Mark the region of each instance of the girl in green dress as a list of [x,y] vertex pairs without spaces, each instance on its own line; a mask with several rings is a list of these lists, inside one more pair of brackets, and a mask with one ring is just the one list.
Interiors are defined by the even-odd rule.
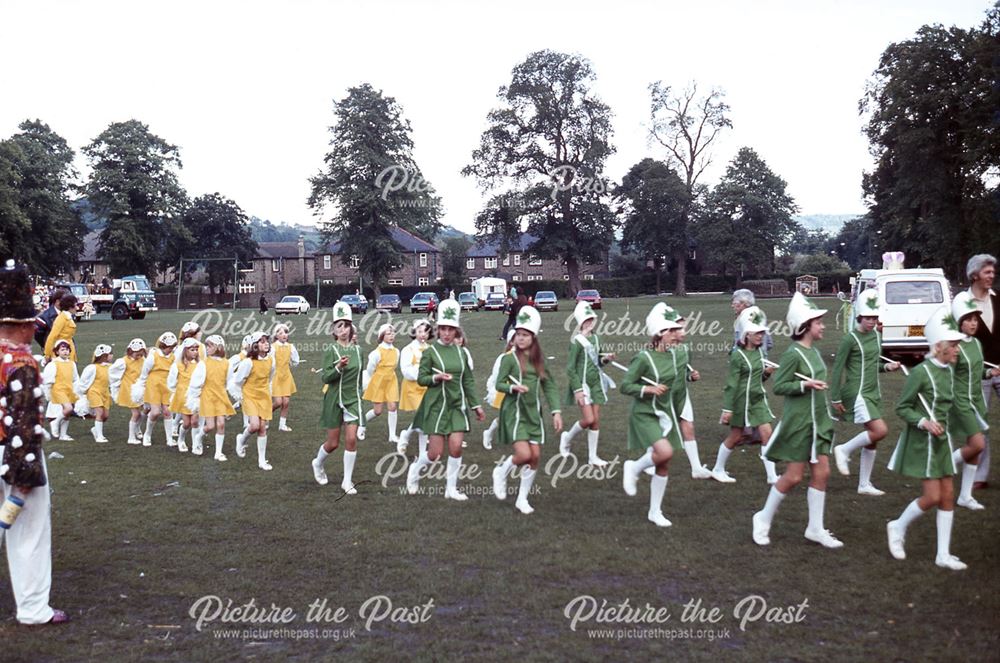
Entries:
[[446,439],[449,455],[447,465],[445,498],[464,502],[469,498],[456,488],[462,461],[462,445],[465,433],[470,430],[470,410],[474,411],[477,419],[481,422],[486,418],[482,406],[476,401],[473,375],[468,353],[456,341],[459,329],[460,307],[457,301],[448,299],[441,302],[437,310],[437,340],[426,349],[421,358],[418,373],[418,384],[427,388],[411,426],[428,434],[428,447],[410,466],[407,477],[407,491],[414,495],[419,489],[420,472],[441,457]]
[[677,329],[681,327],[679,313],[661,301],[653,307],[646,319],[646,331],[651,340],[652,348],[636,354],[621,385],[621,393],[634,398],[629,419],[628,448],[645,451],[639,460],[626,460],[623,467],[623,488],[628,496],[636,495],[638,477],[645,469],[655,466],[656,472],[651,481],[648,519],[659,527],[669,527],[672,523],[662,514],[662,503],[668,480],[669,463],[674,453],[682,449],[679,420],[668,391],[675,378],[673,358],[669,351]]
[[956,444],[965,444],[961,448],[954,450],[953,457],[956,467],[963,466],[960,493],[957,501],[958,505],[975,511],[986,508],[972,496],[974,480],[985,444],[985,432],[989,427],[986,421],[987,408],[980,381],[1000,376],[1000,368],[985,368],[981,342],[974,336],[981,322],[981,312],[967,290],[956,295],[952,303],[952,312],[964,337],[958,346],[959,352],[955,368],[955,400],[950,418],[952,436]]
[[857,325],[844,336],[837,352],[832,374],[831,398],[834,411],[840,415],[848,414],[853,422],[863,424],[865,430],[833,450],[834,460],[841,475],[849,475],[848,463],[851,454],[861,448],[858,494],[878,496],[885,494],[871,483],[871,476],[875,461],[877,444],[888,434],[888,428],[881,414],[881,396],[878,373],[882,371],[894,371],[900,368],[899,362],[882,363],[881,335],[876,331],[879,312],[878,290],[868,288],[858,298],[856,312]]
[[[745,427],[756,429],[760,436],[762,452],[767,445],[772,431],[771,422],[774,418],[767,401],[763,383],[774,371],[773,366],[766,365],[762,348],[767,327],[765,313],[755,305],[741,311],[737,321],[738,341],[737,346],[730,354],[729,373],[723,394],[723,406],[720,424],[730,425],[730,432],[720,446],[714,469],[711,474],[712,478],[723,483],[736,482],[724,468],[731,453],[742,437]],[[777,480],[774,462],[767,459],[762,453],[761,458],[765,467],[768,484],[773,485]]]
[[554,379],[544,364],[544,357],[537,338],[541,323],[540,313],[533,306],[523,306],[515,319],[514,351],[502,355],[495,386],[498,392],[505,394],[500,411],[498,437],[499,443],[513,445],[513,454],[493,470],[494,495],[501,500],[505,499],[507,477],[515,466],[522,468],[519,494],[515,506],[521,513],[529,514],[534,511],[527,500],[539,465],[541,445],[545,443],[545,426],[542,420],[542,393],[547,402],[553,421],[554,431],[559,433],[562,429],[558,392]]
[[680,426],[680,432],[684,450],[691,465],[691,476],[695,479],[707,479],[712,477],[711,471],[701,464],[695,433],[693,408],[688,389],[688,382],[700,381],[700,374],[690,366],[690,355],[689,346],[683,342],[686,334],[684,317],[680,317],[678,321],[682,326],[675,331],[670,349],[675,369],[675,377],[671,392],[671,396]]
[[339,301],[334,307],[333,335],[335,340],[325,351],[322,363],[321,378],[324,384],[320,426],[327,429],[327,439],[319,449],[312,463],[315,480],[322,486],[329,482],[323,466],[327,456],[339,447],[342,430],[345,438],[344,465],[344,476],[341,487],[348,496],[358,494],[352,479],[356,459],[359,422],[363,422],[362,402],[364,366],[360,347],[351,340],[356,336],[350,306]]
[[819,309],[800,293],[796,292],[790,304],[786,319],[791,330],[793,343],[784,354],[774,375],[774,393],[785,397],[783,414],[763,452],[770,461],[787,463],[785,471],[771,489],[763,509],[753,515],[753,540],[759,545],[768,545],[770,528],[775,514],[782,500],[802,480],[807,462],[810,467],[810,479],[807,497],[809,520],[804,537],[828,548],[839,548],[844,545],[824,527],[825,496],[829,472],[829,455],[834,433],[833,421],[823,392],[827,389],[827,369],[816,344],[823,336],[825,328],[821,318],[827,311]]
[[904,546],[906,531],[909,525],[931,507],[937,506],[937,531],[938,539],[936,565],[958,571],[968,567],[949,552],[954,511],[953,476],[955,469],[952,453],[952,434],[949,429],[954,398],[954,366],[959,354],[959,345],[963,336],[948,306],[944,305],[932,314],[924,330],[931,351],[926,360],[911,371],[896,406],[896,412],[906,423],[889,463],[889,469],[905,476],[922,479],[922,496],[912,501],[898,518],[887,524],[888,547],[892,556],[901,560],[906,558]]
[[568,430],[560,435],[560,452],[564,457],[569,455],[572,439],[586,429],[588,441],[588,464],[603,468],[608,463],[599,457],[597,452],[600,432],[600,409],[608,401],[608,389],[615,385],[602,370],[601,366],[615,359],[614,353],[601,353],[600,339],[594,331],[597,315],[588,302],[580,301],[573,313],[579,332],[571,339],[567,369],[567,375],[569,382],[566,405],[576,404],[580,409],[580,419]]

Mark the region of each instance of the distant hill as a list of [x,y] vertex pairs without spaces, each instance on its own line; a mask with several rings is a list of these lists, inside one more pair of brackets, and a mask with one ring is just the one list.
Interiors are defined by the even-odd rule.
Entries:
[[865,212],[861,212],[854,214],[827,214],[797,215],[792,218],[797,221],[807,230],[821,230],[832,236],[836,235],[847,221],[863,216]]

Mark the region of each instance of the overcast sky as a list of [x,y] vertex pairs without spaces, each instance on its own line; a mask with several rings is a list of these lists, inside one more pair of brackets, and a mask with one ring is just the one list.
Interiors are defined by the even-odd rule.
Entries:
[[658,79],[681,88],[689,81],[725,89],[734,126],[715,149],[715,165],[704,181],[714,184],[740,146],[752,146],[787,183],[803,214],[862,212],[861,174],[871,164],[857,103],[882,51],[891,42],[909,39],[922,24],[977,26],[991,3],[984,0],[934,0],[626,2],[312,2],[20,2],[0,1],[0,137],[10,136],[27,117],[43,119],[78,151],[112,122],[136,118],[181,150],[180,180],[192,197],[217,191],[235,200],[248,213],[278,222],[315,223],[307,204],[310,177],[320,169],[328,146],[333,100],[342,98],[349,87],[366,82],[398,99],[412,125],[416,160],[446,205],[444,221],[469,233],[484,197],[473,180],[459,174],[479,140],[498,88],[509,82],[511,69],[535,49],[577,52],[590,60],[597,76],[596,92],[613,109],[616,153],[608,162],[606,177],[616,181],[640,158],[664,155],[648,143],[649,83]]

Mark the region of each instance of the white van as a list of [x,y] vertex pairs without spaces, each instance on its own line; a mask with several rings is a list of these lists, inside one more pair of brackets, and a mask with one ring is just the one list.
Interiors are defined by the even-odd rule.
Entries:
[[[879,317],[882,330],[882,345],[884,354],[895,359],[908,357],[922,359],[928,350],[928,344],[924,334],[924,325],[932,313],[942,305],[951,303],[951,293],[949,284],[941,268],[918,269],[863,269],[854,280],[850,302],[856,306],[859,294],[870,288],[878,288],[880,310]],[[852,311],[852,322],[857,315]]]

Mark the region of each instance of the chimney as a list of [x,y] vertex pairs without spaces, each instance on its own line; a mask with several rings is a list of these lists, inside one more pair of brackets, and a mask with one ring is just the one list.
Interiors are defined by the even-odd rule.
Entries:
[[297,241],[298,256],[300,259],[304,259],[305,255],[304,234],[299,234]]

